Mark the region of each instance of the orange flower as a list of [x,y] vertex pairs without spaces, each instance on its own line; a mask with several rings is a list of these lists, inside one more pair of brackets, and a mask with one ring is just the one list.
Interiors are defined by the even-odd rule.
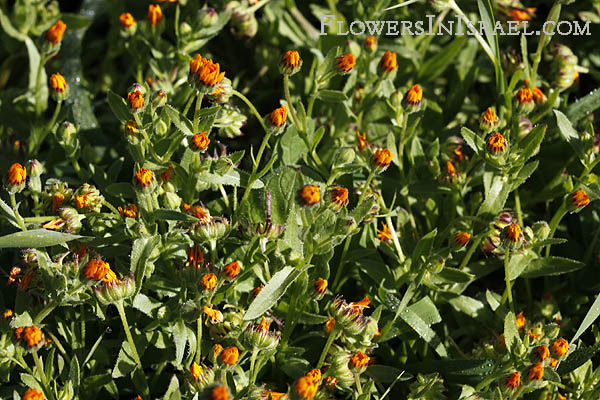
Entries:
[[191,367],[190,372],[193,378],[198,382],[199,382],[202,376],[203,370],[201,366],[195,362],[194,362]]
[[239,352],[237,347],[233,346],[228,348],[224,349],[220,355],[220,360],[224,363],[230,366],[236,364],[239,358]]
[[282,57],[279,66],[280,71],[284,74],[292,75],[299,71],[302,65],[303,61],[300,57],[298,51],[290,50],[285,53]]
[[22,332],[24,331],[25,327],[20,327],[15,329],[15,334],[16,340],[21,340]]
[[327,386],[331,388],[336,386],[338,382],[337,378],[336,378],[332,376],[328,376],[325,380]]
[[377,41],[375,37],[371,35],[372,36],[369,36],[365,39],[364,44],[365,48],[371,52],[373,52],[376,50],[377,46]]
[[207,135],[207,131],[196,134],[194,134],[192,138],[192,142],[194,147],[198,150],[202,151],[206,149],[210,142],[210,140]]
[[320,202],[321,198],[319,186],[315,185],[305,185],[300,191],[300,197],[303,202],[306,206],[310,206]]
[[12,310],[10,309],[6,309],[3,313],[2,318],[6,320],[7,320],[12,318],[14,314]]
[[28,347],[32,348],[37,346],[43,339],[43,335],[41,330],[35,326],[29,326],[24,329],[23,334],[23,338],[26,343]]
[[549,349],[547,345],[542,345],[537,348],[536,351],[541,362],[543,362],[546,358],[550,357],[550,353]]
[[139,131],[137,123],[135,121],[129,120],[125,125],[125,130],[128,134],[132,135],[133,134],[137,134]]
[[152,171],[148,169],[144,168],[141,168],[135,172],[135,178],[138,184],[143,187],[146,187],[152,183],[154,179],[154,175]]
[[387,242],[392,240],[392,236],[391,232],[388,227],[383,221],[382,223],[382,230],[378,229],[377,232],[377,238],[381,241]]
[[558,361],[557,359],[551,358],[550,363],[549,362],[550,367],[554,369],[555,368],[556,368]]
[[207,315],[205,322],[207,325],[209,317],[211,323],[214,324],[223,322],[223,317],[222,313],[218,310],[212,308],[212,305],[205,305],[203,308],[203,313]]
[[557,400],[567,400],[567,398],[563,395],[561,393],[557,393]]
[[488,148],[489,149],[491,153],[496,154],[504,152],[504,151],[506,147],[506,140],[502,134],[498,132],[494,134],[489,137],[487,142]]
[[346,53],[341,55],[336,58],[336,65],[339,71],[344,73],[348,73],[356,64],[356,60],[355,56],[351,53]]
[[76,207],[80,209],[87,207],[89,203],[89,196],[86,192],[86,194],[73,196],[76,204]]
[[523,8],[511,7],[510,11],[509,9],[509,14],[512,19],[512,21],[516,21],[520,22],[524,21],[528,21],[532,19],[532,14],[534,14],[536,10],[536,8]]
[[199,268],[200,264],[204,264],[204,254],[201,247],[197,245],[194,246],[189,248],[188,249],[188,265],[195,268]]
[[210,395],[210,399],[213,400],[229,400],[229,393],[226,387],[224,386],[217,386],[211,390]]
[[516,98],[520,104],[529,103],[534,100],[533,99],[533,92],[530,88],[526,87],[519,90],[516,95]]
[[314,384],[319,384],[322,378],[321,370],[317,368],[315,368],[308,372],[305,376],[311,379]]
[[377,166],[382,167],[387,167],[391,162],[393,158],[393,156],[391,152],[386,148],[384,149],[377,149],[373,155],[372,160]]
[[454,235],[454,240],[461,248],[467,245],[469,241],[471,236],[469,233],[465,232],[459,232]]
[[325,279],[319,277],[315,282],[315,291],[319,294],[324,294],[328,286],[328,281]]
[[136,90],[128,93],[128,99],[129,107],[134,110],[138,110],[144,106],[144,98],[143,94],[140,90]]
[[20,399],[25,400],[43,400],[45,399],[43,393],[38,391],[37,390],[33,388],[29,388],[24,394],[22,398]]
[[490,107],[489,106],[482,116],[482,119],[488,124],[492,125],[496,123],[497,117],[496,111]]
[[136,25],[135,19],[133,17],[131,13],[125,12],[127,13],[122,13],[119,18],[120,23],[122,27],[127,28]]
[[57,213],[59,208],[61,207],[65,198],[63,194],[59,193],[56,193],[52,198],[52,207],[53,213]]
[[217,358],[220,355],[223,350],[223,347],[219,344],[215,344],[213,347],[213,352]]
[[271,320],[267,320],[264,316],[261,317],[261,321],[259,324],[258,329],[263,332],[267,332],[269,330],[271,322]]
[[544,368],[542,363],[538,363],[534,365],[529,369],[528,376],[529,380],[540,380],[543,378],[544,372]]
[[516,325],[518,330],[522,329],[525,326],[526,320],[523,314],[523,312],[520,312],[516,317]]
[[513,223],[506,228],[506,235],[509,240],[514,243],[517,243],[520,239],[522,234],[521,229],[519,225]]
[[356,132],[358,140],[358,144],[359,150],[362,150],[369,145],[369,143],[366,138],[366,133],[365,133],[361,136],[360,132]]
[[67,84],[63,76],[59,73],[56,73],[51,75],[50,79],[50,83],[51,89],[55,92],[60,93],[64,93],[66,89],[67,85]]
[[577,208],[581,208],[587,206],[590,202],[590,200],[587,194],[584,190],[578,190],[571,196],[572,204]]
[[[385,72],[390,73],[397,69],[397,56],[396,52],[386,51],[382,57],[379,64],[380,68]],[[417,87],[418,89],[418,85],[414,85]],[[421,90],[421,94],[422,96],[422,92]],[[419,101],[420,103],[420,98]]]
[[532,90],[533,99],[537,104],[541,104],[547,101],[547,97],[539,87],[534,87]]
[[282,398],[282,397],[286,395],[286,393],[276,392],[274,392],[270,390],[264,390],[261,394],[261,400],[268,400],[266,399],[278,400]]
[[202,276],[201,280],[201,284],[205,290],[214,290],[218,282],[217,277],[215,274],[211,273],[207,273]]
[[164,182],[166,182],[170,180],[171,178],[171,174],[172,174],[174,169],[172,165],[168,165],[170,166],[163,172],[159,174],[160,179]]
[[265,285],[261,284],[259,286],[254,289],[253,290],[253,295],[254,297],[258,296],[258,295],[264,287],[264,286]]
[[156,5],[150,4],[148,8],[148,19],[149,23],[153,26],[157,25],[162,21],[163,17],[162,11],[159,5]]
[[237,261],[230,263],[226,265],[224,269],[224,273],[225,277],[229,279],[233,279],[237,277],[240,271],[240,263]]
[[127,218],[133,218],[133,219],[137,218],[138,214],[138,210],[135,204],[130,205],[123,208],[119,206],[118,210],[122,217]]
[[109,263],[106,262],[100,259],[93,259],[88,262],[84,268],[84,275],[87,279],[99,281],[105,278],[111,269]]
[[520,372],[518,371],[514,371],[516,372],[511,373],[508,378],[506,384],[510,389],[514,389],[521,385],[521,381]]
[[22,184],[25,180],[27,176],[26,169],[19,163],[13,163],[9,169],[8,174],[8,182],[13,185],[18,185]]
[[196,53],[195,57],[190,59],[190,74],[192,75],[197,73],[201,66],[205,64],[208,60],[200,56],[202,55]]
[[332,202],[339,207],[343,207],[347,205],[349,200],[348,199],[348,189],[343,187],[336,187],[331,189],[330,193]]
[[296,393],[304,399],[313,399],[318,391],[318,386],[313,382],[311,378],[305,376],[298,379],[294,385],[294,389]]
[[336,323],[334,317],[330,316],[328,320],[325,325],[325,329],[327,333],[330,333],[335,326]]
[[193,216],[201,220],[202,223],[206,223],[210,222],[210,215],[209,211],[200,206],[191,206],[185,203],[183,205],[184,211],[188,214]]
[[370,357],[360,351],[359,351],[354,355],[352,356],[351,361],[352,364],[355,369],[360,369],[365,367],[369,364],[370,358]]
[[420,84],[417,84],[412,87],[406,92],[406,96],[404,96],[404,100],[409,104],[412,106],[417,106],[421,104],[421,100],[423,100],[423,89],[418,85]]
[[65,32],[67,27],[65,23],[61,20],[59,20],[47,31],[46,35],[46,39],[51,43],[54,45],[58,44],[61,40]]
[[197,74],[200,81],[206,86],[212,87],[216,85],[222,81],[225,75],[225,71],[221,72],[219,63],[215,63],[211,60],[207,60],[200,64]]
[[370,300],[369,296],[365,296],[364,298],[357,302],[351,302],[349,306],[355,310],[355,312],[362,312],[364,308],[369,308]]
[[282,127],[286,122],[287,114],[288,110],[286,106],[281,106],[273,111],[269,116],[269,120],[273,126],[278,127]]
[[569,345],[567,341],[563,338],[559,338],[561,339],[558,339],[552,343],[552,350],[554,354],[560,358],[567,354],[567,353],[569,349]]
[[456,169],[452,162],[449,160],[447,160],[446,163],[446,168],[449,176],[454,176],[456,173]]

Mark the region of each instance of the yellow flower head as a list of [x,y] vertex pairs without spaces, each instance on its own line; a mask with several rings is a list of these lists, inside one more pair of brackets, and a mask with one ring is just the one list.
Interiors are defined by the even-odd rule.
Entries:
[[538,363],[534,365],[529,369],[528,376],[529,380],[540,380],[543,378],[544,372],[544,367],[542,363]]
[[197,73],[198,78],[200,82],[209,87],[215,86],[221,82],[225,75],[225,71],[221,72],[219,63],[215,63],[214,64],[212,60],[208,60],[200,64]]
[[365,367],[369,364],[370,358],[370,357],[360,351],[357,352],[357,353],[352,356],[351,361],[352,364],[355,369],[360,369]]
[[61,93],[65,92],[67,85],[67,84],[63,76],[59,73],[56,73],[50,76],[50,83],[51,89],[55,92]]
[[25,400],[43,400],[45,399],[43,393],[38,391],[37,390],[33,388],[29,388],[24,394],[22,398],[20,399]]
[[138,184],[143,187],[146,187],[151,184],[154,180],[154,173],[150,170],[145,168],[141,168],[135,172],[135,179]]
[[139,90],[134,90],[136,91],[130,92],[128,94],[128,99],[129,107],[134,110],[138,110],[144,106],[144,97],[143,93]]
[[313,399],[318,391],[318,386],[313,382],[311,378],[305,376],[298,379],[294,385],[294,389],[296,393],[303,399]]
[[517,92],[516,97],[517,100],[520,104],[529,103],[533,101],[533,93],[531,89],[527,87],[521,89]]
[[454,235],[454,240],[457,245],[462,248],[468,244],[471,236],[469,233],[460,231]]
[[123,28],[128,28],[137,24],[134,18],[131,13],[125,12],[127,13],[122,13],[119,18],[120,23]]
[[200,54],[196,54],[195,57],[190,59],[190,75],[196,74],[202,65],[208,61],[207,59],[203,58]]
[[133,134],[137,134],[139,131],[137,123],[135,121],[129,120],[125,125],[125,130],[128,134],[132,135]]
[[315,281],[314,287],[315,285],[315,291],[319,294],[324,294],[328,286],[328,282],[327,280],[320,277]]
[[198,382],[199,382],[202,376],[203,370],[201,366],[195,362],[194,362],[191,367],[190,372],[193,378]]
[[348,196],[348,189],[344,187],[335,187],[331,189],[330,194],[331,200],[335,205],[339,207],[343,207],[347,205],[349,201]]
[[239,351],[237,347],[233,346],[223,350],[220,355],[220,360],[224,363],[230,366],[234,365],[238,362],[239,356]]
[[26,179],[27,175],[26,169],[19,163],[13,163],[9,169],[8,174],[8,182],[13,185],[19,185],[23,183]]
[[279,68],[283,74],[292,75],[299,71],[304,61],[300,57],[298,51],[290,50],[285,53],[282,57],[280,61]]
[[138,210],[135,204],[130,205],[123,208],[119,206],[118,209],[119,213],[125,218],[133,218],[133,219],[137,218],[138,214]]
[[496,154],[504,152],[506,148],[506,140],[504,136],[500,133],[499,132],[492,135],[488,138],[487,144],[489,151],[495,155]]
[[377,149],[374,153],[372,157],[372,160],[377,166],[382,167],[387,167],[391,162],[393,158],[393,156],[391,152],[386,148],[382,149]]
[[195,149],[198,150],[202,151],[206,149],[210,142],[210,140],[207,135],[207,131],[196,134],[194,134],[192,138],[192,142]]
[[314,384],[319,384],[321,381],[322,377],[321,370],[317,368],[315,368],[308,372],[305,376],[311,379]]
[[490,107],[489,106],[482,116],[483,120],[487,123],[491,125],[495,124],[497,119],[497,115],[495,110]]
[[549,349],[547,345],[543,345],[538,347],[537,347],[536,351],[539,358],[541,362],[550,357],[550,353]]
[[587,206],[590,202],[590,200],[587,194],[584,190],[577,190],[571,197],[572,202],[573,206],[577,208],[581,208]]
[[[397,54],[394,52],[390,51],[386,51],[382,57],[380,61],[379,65],[382,71],[389,73],[390,73],[396,70],[397,66]],[[418,89],[418,85],[414,85],[417,87]],[[422,96],[422,92],[421,90],[421,94]]]
[[277,127],[281,127],[286,123],[287,115],[288,110],[286,106],[282,106],[272,111],[269,116],[269,120],[273,126]]
[[415,84],[409,89],[404,98],[404,101],[411,107],[415,107],[419,106],[422,100],[423,96],[423,91],[421,87],[417,84]]
[[217,276],[212,273],[208,273],[203,275],[201,279],[201,283],[202,287],[206,290],[214,290],[218,282]]
[[89,195],[87,192],[86,194],[73,196],[75,197],[74,198],[77,208],[81,209],[87,207],[89,203]]
[[325,380],[325,384],[330,388],[332,388],[336,386],[338,382],[338,379],[332,376],[328,376]]
[[355,56],[351,53],[346,53],[341,55],[336,58],[336,66],[339,71],[343,73],[347,73],[351,71],[352,69],[356,64],[356,60]]
[[520,226],[516,224],[510,224],[506,229],[506,235],[509,240],[514,243],[516,243],[521,239],[522,233]]
[[260,322],[258,327],[259,331],[266,332],[269,330],[271,322],[271,320],[267,320],[263,315],[261,318],[261,322]]
[[521,381],[520,372],[518,371],[514,371],[516,372],[511,373],[508,378],[506,384],[510,389],[514,389],[521,385]]
[[319,186],[315,185],[305,185],[300,191],[300,197],[305,206],[310,206],[320,202],[321,198]]
[[29,348],[36,347],[43,340],[43,336],[42,332],[38,327],[34,326],[29,326],[24,329],[23,334],[23,339]]
[[229,279],[233,279],[237,277],[240,271],[240,263],[237,261],[230,263],[226,265],[224,269],[224,273],[225,277]]
[[159,5],[156,5],[150,4],[148,8],[148,20],[151,25],[154,26],[158,25],[162,20],[163,19],[163,15],[162,10]]
[[387,223],[382,222],[382,229],[377,229],[377,237],[380,241],[387,242],[391,241],[392,240],[392,236],[391,232],[386,224]]
[[567,354],[567,353],[569,349],[569,345],[567,341],[563,338],[559,338],[561,339],[558,339],[552,343],[552,350],[555,355],[559,358],[562,357]]
[[7,320],[12,318],[14,314],[12,310],[11,309],[7,309],[3,312],[2,317],[3,319]]
[[54,45],[58,44],[61,40],[65,32],[67,27],[65,23],[61,20],[59,20],[47,31],[46,36],[47,41]]

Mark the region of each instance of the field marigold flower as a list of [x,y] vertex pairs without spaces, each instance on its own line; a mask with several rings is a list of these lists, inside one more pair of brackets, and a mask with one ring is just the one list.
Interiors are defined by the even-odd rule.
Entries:
[[319,186],[315,185],[305,185],[300,191],[300,198],[304,204],[304,205],[309,206],[313,205],[320,202],[321,198]]
[[272,111],[269,116],[269,120],[271,124],[275,127],[280,128],[285,125],[287,117],[287,114],[288,110],[286,106],[282,106]]
[[198,74],[198,80],[206,86],[211,88],[221,82],[225,75],[225,71],[221,72],[219,63],[215,63],[211,60],[208,61],[199,67]]
[[217,386],[212,388],[211,388],[209,392],[209,399],[212,400],[229,400],[230,398],[228,389],[224,386]]
[[561,339],[558,339],[552,343],[552,351],[558,358],[562,357],[566,355],[569,349],[569,345],[567,341],[563,338],[559,338]]
[[372,160],[375,165],[382,168],[386,168],[391,162],[393,158],[393,156],[391,152],[386,148],[382,149],[377,149],[374,153],[372,157]]
[[346,206],[349,202],[348,195],[348,189],[344,187],[335,187],[330,190],[330,197],[333,204],[339,209]]
[[8,174],[8,183],[12,185],[21,185],[25,182],[27,175],[26,169],[19,163],[13,163],[9,169]]
[[506,149],[506,145],[507,145],[505,137],[499,132],[490,136],[487,141],[487,146],[489,151],[494,155],[498,155],[503,153]]
[[546,102],[547,101],[547,97],[539,87],[534,87],[532,90],[533,99],[536,104],[542,104]]
[[471,235],[467,232],[461,232],[463,231],[456,233],[454,236],[454,242],[460,247],[458,248],[462,248],[464,247],[469,243]]
[[397,53],[387,50],[383,55],[380,61],[379,66],[384,78],[391,75],[397,68]]
[[523,314],[523,312],[520,312],[516,317],[516,325],[518,330],[522,329],[525,326],[526,320]]
[[316,292],[320,295],[324,294],[328,286],[328,282],[327,280],[320,277],[315,281],[314,287]]
[[356,64],[356,57],[351,53],[344,53],[336,58],[336,66],[338,72],[344,74],[349,73]]
[[539,358],[541,362],[550,357],[550,353],[549,349],[547,345],[543,345],[538,347],[537,347],[536,351]]
[[118,209],[119,213],[125,218],[133,218],[133,219],[137,218],[138,214],[138,210],[135,204],[131,204],[123,208],[119,206]]
[[54,45],[58,44],[61,40],[66,30],[67,26],[62,20],[59,20],[47,31],[46,36],[47,41]]
[[533,99],[533,91],[528,87],[520,89],[516,94],[515,97],[518,112],[522,114],[527,114],[532,111],[535,106],[535,103]]
[[12,310],[11,309],[7,309],[3,312],[2,317],[3,319],[8,320],[12,318],[14,314]]
[[140,109],[144,106],[144,97],[143,93],[139,90],[134,90],[136,91],[129,92],[128,95],[128,103],[130,108],[134,111],[136,111]]
[[313,382],[311,378],[305,376],[298,379],[294,385],[294,391],[299,395],[301,399],[313,399],[318,391],[318,386]]
[[157,26],[162,20],[163,19],[163,15],[161,7],[157,5],[150,4],[148,8],[148,19],[149,23],[153,26]]
[[382,229],[377,229],[377,238],[381,241],[388,242],[392,240],[392,236],[391,232],[386,224],[387,223],[382,222]]
[[357,353],[352,356],[351,361],[352,364],[355,369],[359,369],[359,370],[364,368],[369,364],[370,358],[370,357],[360,351],[357,352]]
[[208,319],[210,318],[210,322],[213,324],[219,323],[223,322],[223,316],[221,312],[219,310],[213,309],[212,305],[205,305],[203,308],[203,313],[207,315],[205,322],[205,324],[208,323]]
[[590,203],[590,199],[585,191],[580,189],[575,192],[571,197],[571,199],[572,203],[575,208],[582,208],[586,206]]
[[514,223],[509,225],[509,226],[505,228],[505,232],[506,236],[510,241],[514,243],[518,243],[522,237],[522,233],[521,229],[519,225]]
[[299,71],[303,63],[303,61],[298,52],[299,51],[291,50],[285,53],[282,57],[280,61],[279,68],[281,73],[291,76]]
[[207,273],[202,276],[201,280],[201,284],[205,290],[214,290],[218,282],[217,276],[215,274],[211,273]]
[[223,350],[220,355],[220,360],[224,363],[230,366],[234,365],[238,362],[239,356],[239,351],[237,347],[233,346]]
[[194,362],[191,367],[190,372],[192,376],[197,382],[200,381],[200,380],[202,376],[203,370],[201,366],[195,362]]
[[356,132],[358,143],[359,150],[363,150],[364,148],[369,146],[369,143],[366,138],[366,133],[365,133],[361,136],[360,132]]
[[210,142],[210,140],[207,135],[207,131],[199,133],[193,135],[192,139],[193,147],[197,150],[202,151],[206,150]]
[[349,306],[356,312],[362,312],[365,308],[369,308],[370,300],[369,296],[365,296],[364,298],[357,302],[351,302]]
[[420,110],[421,105],[423,97],[423,91],[419,84],[415,84],[408,90],[403,99],[403,105],[407,110],[410,113],[416,112]]
[[480,128],[484,133],[488,133],[497,128],[499,124],[499,120],[497,116],[496,112],[492,107],[488,107],[485,112],[481,115],[480,122]]
[[203,58],[200,54],[196,54],[195,57],[190,59],[190,70],[189,74],[192,75],[196,74],[202,65],[206,62],[207,62],[207,59]]
[[217,358],[220,355],[223,350],[223,346],[217,343],[213,347],[213,352]]
[[338,379],[332,376],[328,376],[325,380],[325,383],[327,387],[332,388],[336,386],[338,382]]
[[33,388],[29,388],[24,394],[22,398],[20,399],[25,400],[43,400],[45,399],[43,393],[38,391],[37,390]]
[[364,42],[364,46],[367,51],[372,54],[376,52],[377,48],[377,41],[375,37],[371,35],[366,38]]
[[188,264],[190,267],[197,268],[202,264],[204,264],[204,253],[202,249],[199,245],[195,245],[195,246],[188,248]]
[[536,12],[536,8],[524,8],[510,7],[512,8],[508,11],[509,15],[512,19],[512,21],[522,22],[524,21],[528,21],[532,19],[532,15]]
[[84,275],[87,279],[99,281],[105,278],[111,269],[109,263],[106,262],[100,259],[93,259],[88,262],[84,268]]
[[138,126],[136,122],[131,120],[125,124],[125,130],[129,135],[136,134],[139,132]]
[[328,333],[330,333],[335,326],[336,322],[334,317],[330,316],[326,323],[325,324],[325,331]]
[[39,345],[43,340],[43,333],[38,327],[34,326],[29,326],[24,329],[23,334],[23,339],[29,348],[33,348]]
[[506,384],[510,389],[514,389],[521,385],[521,381],[520,372],[518,371],[514,371],[516,372],[511,373],[508,378]]
[[257,297],[258,295],[264,287],[264,285],[263,284],[259,284],[254,290],[253,288],[253,297]]
[[63,76],[59,73],[55,73],[51,75],[50,80],[50,85],[53,91],[57,93],[61,93],[65,92],[67,85],[67,84]]
[[143,187],[146,187],[153,183],[154,179],[154,173],[150,170],[146,168],[141,168],[135,172],[135,179],[138,184]]
[[314,384],[318,384],[321,382],[322,376],[321,371],[319,368],[315,368],[308,372],[305,376],[311,379]]
[[540,380],[543,378],[544,372],[544,367],[542,363],[538,363],[534,365],[529,369],[528,376],[529,380]]
[[134,18],[131,13],[125,12],[127,13],[122,13],[119,18],[120,23],[123,28],[129,28],[137,24]]
[[21,340],[21,337],[23,332],[25,328],[26,327],[18,327],[20,328],[16,328],[14,334],[15,332],[15,336],[16,340]]
[[233,279],[237,277],[240,271],[240,263],[237,261],[230,263],[226,265],[224,269],[224,273],[225,277],[229,279]]

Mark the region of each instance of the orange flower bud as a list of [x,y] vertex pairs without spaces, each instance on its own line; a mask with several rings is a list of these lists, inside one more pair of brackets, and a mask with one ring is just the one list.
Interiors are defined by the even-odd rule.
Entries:
[[572,203],[574,207],[578,208],[582,208],[586,206],[590,203],[590,200],[587,194],[584,190],[577,190],[571,197]]
[[352,69],[356,64],[356,60],[355,56],[351,53],[346,53],[341,55],[336,58],[336,66],[338,70],[338,72],[343,73],[347,73],[351,71]]
[[300,197],[303,202],[306,206],[310,206],[320,202],[321,198],[319,186],[315,185],[305,185],[300,191]]
[[287,115],[288,110],[286,106],[281,106],[273,111],[269,116],[269,120],[273,126],[280,128],[281,127],[286,123]]
[[29,348],[33,348],[40,344],[43,339],[43,335],[41,330],[35,326],[29,326],[24,329],[23,334],[23,339]]
[[489,137],[487,143],[489,151],[494,155],[496,155],[504,152],[506,148],[506,140],[504,136],[500,133],[495,133]]
[[144,97],[143,93],[139,90],[134,90],[136,91],[130,92],[128,94],[128,99],[129,107],[134,110],[138,110],[144,106]]
[[226,265],[224,269],[224,273],[225,277],[229,279],[233,279],[237,277],[240,271],[240,263],[237,261],[230,263]]
[[528,376],[529,380],[540,380],[543,378],[544,372],[544,367],[542,363],[538,363],[534,365],[529,369]]
[[541,362],[542,362],[549,357],[550,357],[550,352],[548,346],[544,345],[537,347],[536,351]]
[[124,28],[128,28],[137,24],[131,13],[125,12],[127,13],[122,13],[119,18],[120,25]]
[[154,175],[152,171],[148,169],[144,168],[141,168],[135,172],[135,179],[138,184],[143,187],[146,187],[151,184],[154,180]]
[[118,210],[122,217],[127,218],[133,218],[133,219],[137,218],[138,214],[138,210],[135,204],[130,205],[123,208],[119,206]]
[[305,376],[298,379],[294,385],[294,389],[296,393],[303,399],[313,399],[318,391],[318,386],[313,382],[311,378]]
[[461,248],[466,246],[467,245],[469,241],[471,236],[469,233],[465,232],[459,232],[454,235],[454,240],[457,245]]
[[377,166],[382,167],[388,167],[391,162],[393,158],[393,156],[391,152],[386,148],[384,149],[377,149],[373,155],[372,160]]
[[567,341],[563,338],[559,338],[561,339],[558,339],[552,343],[552,350],[555,355],[559,358],[565,356],[567,353],[569,349],[569,345]]
[[357,352],[357,353],[352,356],[351,361],[352,364],[355,369],[360,369],[364,368],[369,364],[370,358],[370,357],[360,351]]
[[224,349],[220,355],[220,360],[224,363],[230,366],[235,365],[237,362],[239,358],[239,352],[237,347],[233,346],[228,348]]
[[156,5],[150,4],[148,8],[148,19],[149,23],[153,26],[156,26],[162,21],[163,17],[162,11],[159,5]]
[[26,169],[19,163],[13,163],[9,169],[8,174],[8,182],[13,185],[19,185],[25,182],[27,175]]
[[50,76],[50,85],[53,91],[61,93],[65,92],[67,85],[67,84],[63,76],[59,73],[56,73]]
[[33,388],[29,388],[24,394],[22,398],[20,399],[25,400],[43,400],[45,399],[43,393],[38,391],[37,390]]
[[317,368],[315,368],[308,372],[305,376],[311,379],[314,384],[319,384],[322,378],[321,370]]
[[196,134],[194,134],[192,138],[192,142],[195,149],[201,151],[205,151],[208,146],[210,142],[210,140],[207,135],[207,131]]
[[319,277],[315,282],[315,289],[318,294],[324,294],[328,286],[328,281],[325,279]]
[[214,290],[218,282],[217,276],[215,274],[211,273],[207,273],[202,276],[201,280],[201,284],[205,290]]
[[377,236],[376,236],[380,241],[387,242],[392,240],[392,236],[391,232],[386,224],[382,222],[382,229],[377,229]]
[[514,389],[521,385],[521,381],[520,372],[518,371],[514,371],[516,372],[511,373],[508,378],[506,384],[510,389]]
[[333,204],[340,208],[345,206],[349,203],[348,196],[348,189],[344,187],[335,187],[330,190],[330,197]]
[[[391,73],[397,69],[397,56],[396,52],[386,51],[382,57],[379,64],[380,69],[385,73]],[[418,89],[418,85],[414,85],[417,86]]]
[[46,34],[46,38],[50,43],[54,45],[58,44],[61,40],[65,32],[67,27],[65,23],[61,20],[59,20],[48,30]]

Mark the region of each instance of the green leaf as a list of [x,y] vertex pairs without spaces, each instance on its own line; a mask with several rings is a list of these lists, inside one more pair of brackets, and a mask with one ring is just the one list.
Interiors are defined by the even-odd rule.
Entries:
[[181,398],[179,383],[177,376],[177,375],[174,374],[171,378],[169,385],[165,394],[163,398],[165,400],[180,400]]
[[594,322],[600,315],[600,295],[598,295],[586,315],[582,322],[577,331],[571,340],[571,343],[576,341]]
[[202,109],[199,113],[199,118],[198,132],[203,132],[205,131],[210,133],[210,129],[211,130],[218,112],[221,108],[221,106],[216,106],[208,108]]
[[312,140],[311,147],[311,151],[315,150],[322,139],[325,133],[325,127],[322,126],[315,132]]
[[156,209],[153,214],[155,219],[164,220],[184,221],[189,222],[198,222],[199,220],[195,217],[188,214],[183,213],[179,211],[168,209]]
[[286,266],[272,276],[272,277],[249,306],[243,318],[245,320],[253,320],[261,316],[272,307],[273,307],[285,292],[290,285],[298,278],[302,271],[290,266]]
[[[165,105],[164,109],[173,124],[183,133],[188,136],[192,136],[194,134],[193,129],[193,125],[191,121],[187,117],[183,116],[180,112],[169,105]],[[214,123],[214,117],[213,120]]]
[[521,341],[516,324],[516,318],[514,314],[510,310],[505,317],[504,324],[504,332],[505,338],[506,348],[512,351],[515,346],[521,346]]
[[538,125],[517,145],[521,162],[525,162],[537,152],[542,141],[545,135],[547,129],[547,125]]
[[155,236],[136,239],[133,243],[130,262],[130,273],[133,273],[135,278],[136,290],[134,296],[140,292],[144,278],[146,274],[148,261],[153,251],[160,242],[160,236],[154,235]]
[[564,114],[557,110],[554,110],[560,135],[573,149],[581,161],[585,166],[587,159],[585,152],[584,147],[578,134],[573,128],[571,123],[567,117]]
[[510,186],[505,178],[501,176],[495,175],[491,172],[486,172],[484,175],[484,186],[486,187],[485,194],[485,199],[478,211],[477,215],[490,214],[497,214],[504,206],[508,197]]
[[114,92],[112,90],[108,90],[107,99],[109,105],[111,109],[119,121],[124,124],[130,120],[133,120],[133,116],[130,111],[126,103],[125,99]]
[[557,371],[558,375],[565,375],[576,369],[592,358],[596,354],[600,351],[600,342],[592,346],[579,348],[569,354],[567,358],[559,364]]
[[180,366],[184,356],[187,339],[186,329],[185,324],[183,320],[179,319],[173,327],[173,338],[175,345],[175,365]]
[[0,248],[35,248],[46,247],[63,244],[70,241],[79,239],[85,236],[75,235],[58,232],[42,229],[35,229],[26,231],[18,232],[0,237]]
[[445,71],[447,67],[455,63],[457,55],[458,55],[467,41],[467,36],[457,36],[450,44],[439,50],[433,56],[428,58],[420,67],[417,81],[421,82],[433,80],[440,76]]
[[70,366],[69,377],[69,378],[73,386],[74,394],[77,395],[79,387],[80,381],[80,368],[77,356],[75,354],[71,360]]
[[413,311],[409,308],[405,308],[400,314],[401,319],[405,322],[422,338],[431,346],[432,346],[438,355],[442,357],[447,357],[447,353],[445,347],[436,333],[436,332],[431,329],[430,326]]
[[566,111],[566,115],[571,122],[576,123],[583,118],[596,110],[600,107],[600,90],[596,89],[584,97],[575,101],[568,107]]
[[437,235],[437,228],[432,231],[428,233],[419,240],[416,245],[412,255],[412,263],[411,267],[417,270],[421,267],[429,256],[431,252],[433,247],[434,241]]
[[529,263],[525,271],[521,275],[522,277],[529,278],[533,278],[545,276],[550,276],[564,274],[578,270],[584,267],[584,263],[571,259],[553,256],[540,258],[534,260]]
[[324,101],[328,102],[337,103],[344,101],[348,99],[345,93],[341,91],[335,90],[325,89],[321,89],[317,94],[317,98]]
[[[198,175],[198,181],[218,185],[225,185],[247,187],[249,178],[250,177],[248,173],[244,171],[240,170],[236,168],[233,168],[221,175],[216,173],[203,172]],[[258,189],[264,187],[263,181],[257,179],[252,185],[252,189]]]
[[476,133],[465,127],[462,127],[461,132],[462,135],[467,144],[471,147],[476,154],[484,151],[485,147],[485,143],[483,139],[478,135]]

